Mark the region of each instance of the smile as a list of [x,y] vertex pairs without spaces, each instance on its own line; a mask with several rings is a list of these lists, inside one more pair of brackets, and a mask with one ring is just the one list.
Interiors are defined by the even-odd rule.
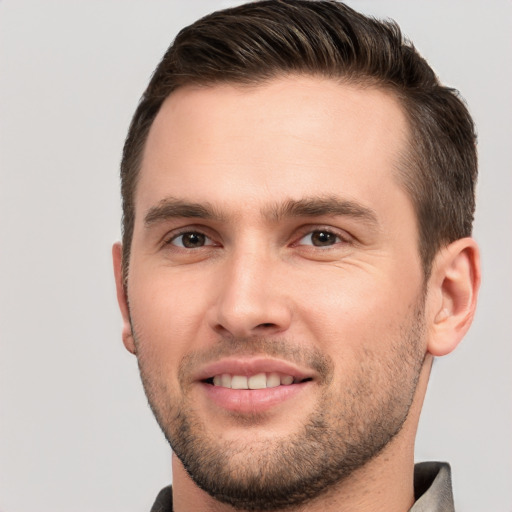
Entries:
[[279,387],[280,386],[288,386],[296,383],[303,382],[311,379],[297,379],[290,375],[274,372],[266,373],[262,372],[248,376],[244,375],[234,375],[226,373],[216,375],[212,378],[205,381],[217,386],[231,389],[254,390]]
[[265,412],[276,406],[283,406],[287,403],[293,403],[308,390],[314,389],[314,382],[318,378],[317,374],[313,369],[300,367],[287,361],[265,357],[231,357],[210,363],[202,367],[192,377],[194,383],[199,384],[198,390],[207,399],[207,403],[226,411],[231,411],[240,414],[252,414]]

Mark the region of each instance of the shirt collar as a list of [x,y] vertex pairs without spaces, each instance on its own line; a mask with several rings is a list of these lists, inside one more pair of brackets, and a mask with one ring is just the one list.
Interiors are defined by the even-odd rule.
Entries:
[[440,462],[423,462],[415,465],[414,475],[415,503],[409,512],[454,512],[454,506],[451,479],[451,472],[449,464]]

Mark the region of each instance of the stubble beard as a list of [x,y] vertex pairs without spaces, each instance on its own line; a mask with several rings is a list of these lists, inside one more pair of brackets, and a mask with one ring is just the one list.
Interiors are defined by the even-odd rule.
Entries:
[[[296,360],[301,359],[320,370],[323,390],[316,406],[301,427],[285,437],[258,442],[248,441],[237,444],[212,436],[183,391],[181,397],[171,397],[158,375],[145,365],[143,351],[137,350],[141,376],[151,409],[172,448],[195,483],[214,498],[239,510],[256,511],[277,511],[307,503],[341,482],[378,455],[401,430],[411,407],[424,360],[423,339],[425,335],[423,301],[401,330],[401,336],[393,342],[384,360],[368,350],[362,350],[350,382],[344,381],[341,389],[335,390],[329,385],[332,380],[334,364],[330,357],[307,349],[290,349],[290,341],[260,338],[252,340],[219,340],[219,352],[248,351]],[[248,425],[257,423],[261,418],[241,417]],[[181,369],[188,365],[182,362]]]

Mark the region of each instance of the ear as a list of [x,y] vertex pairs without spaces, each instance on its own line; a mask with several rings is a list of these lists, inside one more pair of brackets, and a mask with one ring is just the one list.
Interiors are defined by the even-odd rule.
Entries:
[[128,303],[125,284],[123,279],[122,264],[122,244],[118,242],[113,245],[112,251],[114,271],[117,294],[117,298],[123,321],[122,334],[123,342],[127,350],[133,354],[135,354],[136,350],[132,332]]
[[427,350],[434,356],[440,356],[445,355],[453,351],[465,335],[473,320],[480,281],[480,264],[478,246],[472,238],[463,238],[452,243],[440,251],[435,258],[429,283],[430,319],[431,330],[428,342]]

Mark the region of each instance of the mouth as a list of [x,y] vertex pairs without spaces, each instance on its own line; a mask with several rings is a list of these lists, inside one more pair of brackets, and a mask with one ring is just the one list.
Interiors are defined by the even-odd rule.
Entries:
[[262,372],[251,375],[239,375],[226,373],[218,374],[210,378],[203,380],[204,383],[224,388],[240,390],[257,390],[271,388],[275,388],[281,386],[288,386],[305,382],[312,381],[311,376],[301,379],[292,375],[275,372]]
[[213,405],[232,412],[253,414],[266,411],[278,405],[283,405],[303,393],[314,383],[316,375],[314,371],[302,369],[286,361],[255,357],[257,358],[241,358],[226,359],[207,365],[196,375],[194,380],[199,384],[204,393],[204,397]]

